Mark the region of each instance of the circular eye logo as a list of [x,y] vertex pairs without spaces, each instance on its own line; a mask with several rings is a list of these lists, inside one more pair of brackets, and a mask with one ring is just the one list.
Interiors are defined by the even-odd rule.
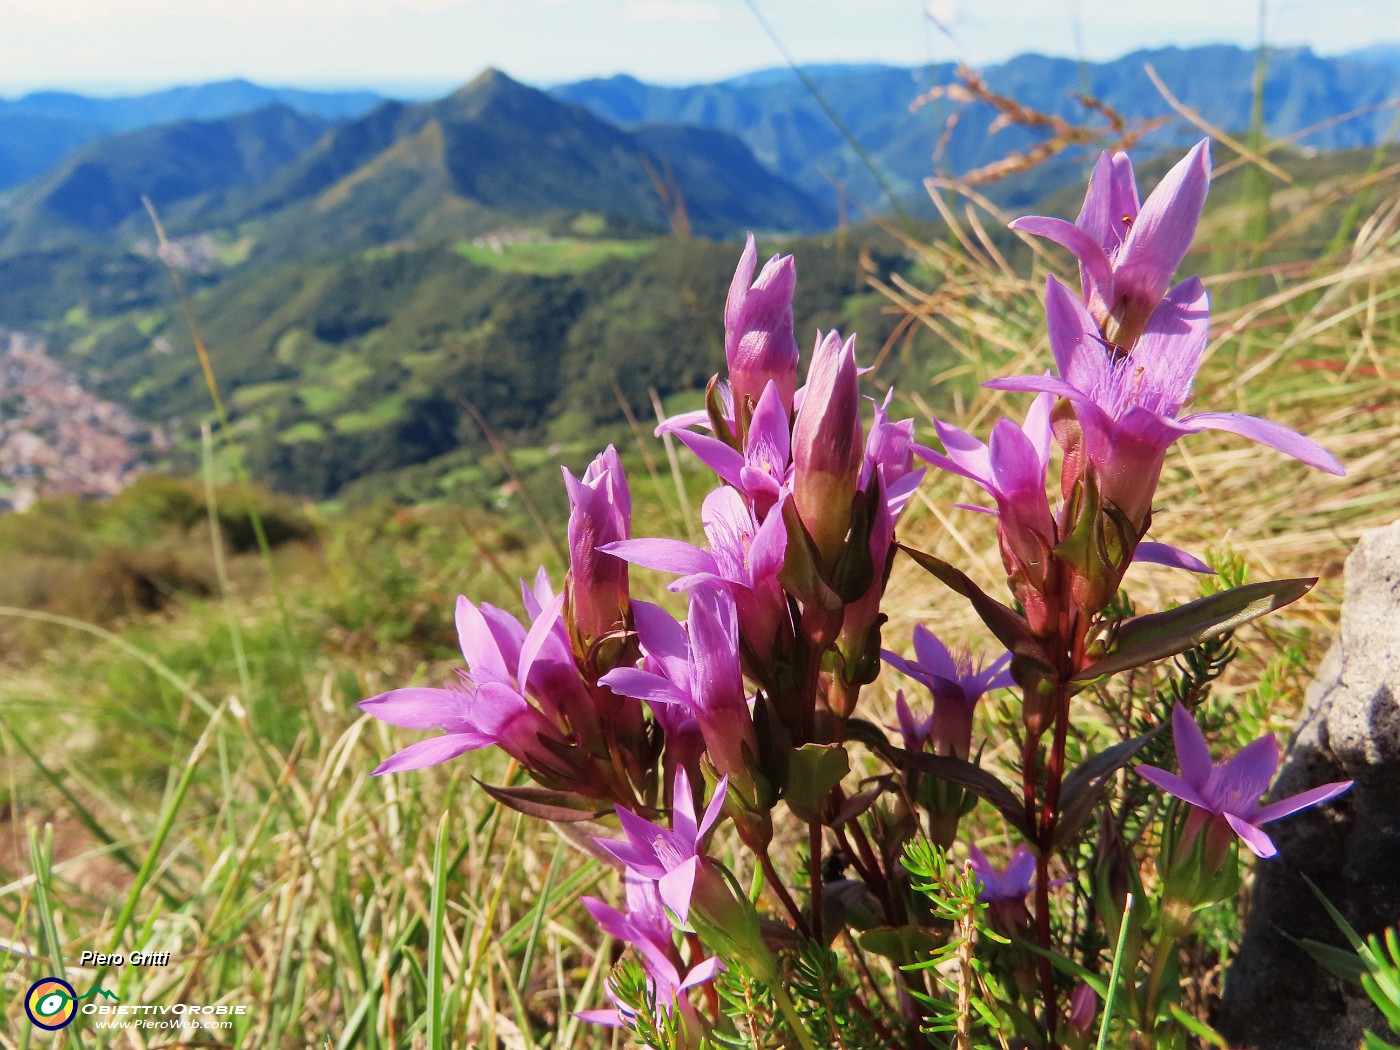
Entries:
[[34,983],[30,988],[25,998],[25,1007],[28,1018],[37,1027],[51,1032],[67,1027],[76,1015],[77,994],[70,984],[58,978],[46,977]]

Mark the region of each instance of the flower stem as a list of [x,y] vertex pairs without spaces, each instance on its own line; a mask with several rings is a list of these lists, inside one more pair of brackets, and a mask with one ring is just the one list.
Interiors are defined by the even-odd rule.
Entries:
[[1178,935],[1174,930],[1165,930],[1154,952],[1153,963],[1145,990],[1142,1020],[1145,1030],[1151,1031],[1157,1018],[1159,1000],[1166,972],[1171,962],[1175,958]]
[[808,939],[812,939],[812,930],[798,905],[792,897],[775,868],[766,848],[758,856],[767,884],[771,887],[796,927]]
[[803,1050],[817,1050],[806,1030],[783,984],[779,981],[774,983],[771,988],[774,999],[792,1029],[795,1036]]

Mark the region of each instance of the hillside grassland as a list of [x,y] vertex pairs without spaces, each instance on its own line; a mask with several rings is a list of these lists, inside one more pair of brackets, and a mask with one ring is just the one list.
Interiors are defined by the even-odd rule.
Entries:
[[[493,806],[473,782],[513,783],[517,772],[492,753],[376,780],[369,771],[407,739],[355,710],[356,700],[407,682],[440,684],[459,663],[450,612],[457,593],[518,610],[519,582],[543,562],[558,586],[565,512],[556,463],[580,467],[604,438],[618,441],[631,478],[639,533],[695,537],[704,468],[650,434],[652,388],[674,409],[716,369],[733,246],[659,242],[647,254],[517,273],[448,250],[412,251],[229,283],[196,300],[220,382],[234,389],[235,425],[192,455],[195,481],[148,479],[108,505],[56,500],[0,520],[0,643],[0,944],[21,961],[6,978],[0,1047],[32,1046],[19,993],[40,974],[66,971],[76,986],[104,985],[129,1002],[249,1003],[233,1031],[193,1045],[376,1047],[609,1047],[621,1040],[573,1015],[599,1005],[613,949],[576,901],[581,893],[613,894],[615,879],[544,826]],[[1384,156],[1359,165],[1246,192],[1243,171],[1220,182],[1188,269],[1203,271],[1217,301],[1215,329],[1197,395],[1215,409],[1263,415],[1310,434],[1343,460],[1348,476],[1334,479],[1227,436],[1201,435],[1174,448],[1163,477],[1156,537],[1193,551],[1240,558],[1254,579],[1321,576],[1306,599],[1238,635],[1244,653],[1210,701],[1232,717],[1217,745],[1227,750],[1265,730],[1284,734],[1336,622],[1343,560],[1359,534],[1396,516],[1394,453],[1400,445],[1400,202]],[[990,376],[1025,373],[1049,356],[1037,301],[1048,270],[1068,275],[1066,257],[1001,232],[1008,217],[950,192],[938,237],[889,231],[905,262],[853,271],[822,262],[820,242],[798,242],[799,315],[813,323],[860,324],[868,394],[899,380],[895,417],[912,414],[925,441],[932,411],[978,433],[1024,404],[977,384]],[[901,540],[955,561],[987,588],[998,578],[995,538],[980,517],[953,508],[973,491],[950,476],[929,476],[901,526]],[[353,478],[327,457],[380,434],[384,471],[400,469],[394,494],[437,494],[409,505],[369,497],[354,509],[279,498],[227,480],[240,453],[255,480],[305,478],[300,494],[323,497]],[[975,639],[980,629],[925,573],[900,560],[891,579],[886,646],[903,649],[917,621]],[[478,443],[395,464],[390,453],[412,435],[376,424],[412,407],[424,428],[458,426],[460,393],[509,439],[500,455]],[[153,375],[122,370],[124,330],[100,335],[85,352],[124,390],[152,382],[184,412],[207,415],[207,394],[177,353]],[[1195,1011],[1205,1020],[1237,936],[1232,909],[1220,909],[1190,948]],[[1199,581],[1145,566],[1128,577],[1141,608],[1195,598]],[[172,952],[161,970],[75,967],[82,950]],[[986,763],[1008,760],[996,731],[1011,712],[985,711]],[[76,1024],[54,1046],[148,1045],[102,1037]],[[672,604],[661,577],[634,569],[634,593]],[[551,344],[568,349],[551,368],[525,348]],[[259,447],[237,428],[246,417],[276,441]],[[890,702],[879,681],[866,695],[877,708]]]

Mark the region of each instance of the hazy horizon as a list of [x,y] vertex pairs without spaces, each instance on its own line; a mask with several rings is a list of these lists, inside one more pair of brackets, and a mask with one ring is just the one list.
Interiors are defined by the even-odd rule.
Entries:
[[[744,70],[706,80],[650,78],[624,70],[571,78],[540,80],[520,75],[498,63],[489,63],[452,80],[364,81],[272,81],[238,73],[201,80],[179,81],[134,81],[47,83],[8,87],[0,80],[0,101],[14,101],[31,94],[53,92],[113,99],[151,94],[169,90],[192,89],[219,83],[248,82],[264,89],[321,92],[369,92],[389,98],[411,101],[441,97],[467,84],[488,69],[499,69],[515,80],[543,89],[584,80],[629,76],[648,83],[679,87],[715,82],[787,70],[791,67],[781,63]],[[1140,52],[1172,48],[1233,46],[1252,51],[1252,46],[1232,41],[1203,41],[1193,44],[1168,43],[1136,48],[1102,58],[1088,58],[1089,63],[1112,62]],[[931,63],[882,62],[874,60],[852,60],[848,62],[815,61],[801,64],[805,67],[832,66],[886,66],[896,68],[917,68]],[[1312,50],[1321,57],[1329,58],[1376,49],[1400,48],[1400,38],[1336,52]],[[992,65],[1030,54],[1059,59],[1078,60],[1076,56],[1037,49],[1028,49],[983,65]],[[1284,50],[1308,45],[1268,44],[1272,48]],[[933,64],[953,62],[953,58],[936,59]]]
[[1305,0],[1277,0],[1269,4],[1190,0],[1126,11],[1118,0],[980,0],[975,6],[964,0],[634,0],[344,0],[333,7],[315,0],[208,0],[196,8],[174,0],[1,0],[8,26],[0,44],[0,96],[11,98],[37,90],[66,90],[95,95],[125,95],[240,78],[269,86],[322,90],[366,90],[406,98],[428,97],[466,82],[483,68],[496,67],[523,82],[543,86],[623,73],[660,85],[708,83],[788,64],[869,63],[916,67],[961,59],[982,67],[1029,52],[1099,62],[1145,49],[1220,43],[1254,48],[1261,39],[1274,48],[1307,47],[1324,56],[1400,43],[1400,9],[1390,0],[1337,0],[1325,10]]

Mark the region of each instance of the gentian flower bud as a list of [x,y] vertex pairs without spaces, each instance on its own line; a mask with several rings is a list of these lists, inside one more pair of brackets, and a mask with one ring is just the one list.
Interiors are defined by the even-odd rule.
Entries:
[[1081,984],[1076,987],[1071,996],[1068,1020],[1069,1025],[1082,1035],[1091,1029],[1097,1011],[1098,995],[1088,984]]
[[793,438],[794,498],[798,514],[827,565],[834,564],[850,526],[852,509],[864,454],[860,406],[853,338],[843,343],[835,330],[816,346],[801,407],[797,414]]
[[590,464],[580,481],[566,468],[562,469],[570,505],[568,532],[570,568],[568,577],[566,615],[574,635],[584,648],[615,629],[625,617],[628,588],[628,567],[625,561],[598,549],[601,545],[629,538],[632,507],[629,488],[616,450],[611,445]]
[[773,256],[754,281],[753,274],[756,263],[755,241],[750,233],[730,288],[725,313],[725,349],[736,422],[741,418],[745,401],[755,406],[769,381],[775,383],[783,406],[790,418],[794,400],[799,351],[794,335],[792,300],[796,278],[793,256]]

